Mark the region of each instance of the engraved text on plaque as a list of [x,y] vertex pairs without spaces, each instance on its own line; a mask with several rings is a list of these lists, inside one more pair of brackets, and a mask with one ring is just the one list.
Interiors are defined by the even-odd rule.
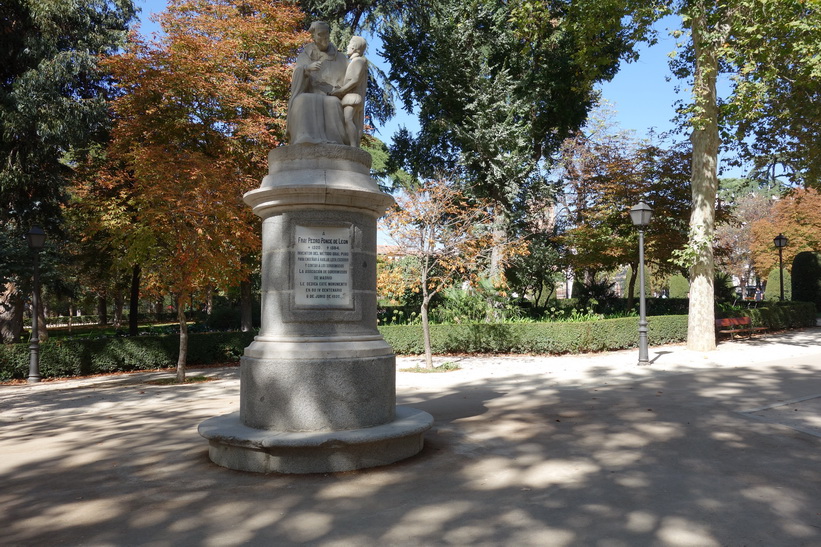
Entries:
[[351,255],[350,229],[346,227],[312,227],[295,225],[295,249],[294,302],[296,306],[332,308],[350,308],[352,304],[351,275],[350,265]]

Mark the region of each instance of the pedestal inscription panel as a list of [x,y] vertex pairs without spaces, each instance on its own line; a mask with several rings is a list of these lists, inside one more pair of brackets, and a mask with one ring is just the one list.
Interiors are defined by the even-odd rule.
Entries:
[[351,257],[351,227],[332,227],[324,226],[318,227],[295,225],[294,264],[294,304],[298,307],[325,308],[352,308]]

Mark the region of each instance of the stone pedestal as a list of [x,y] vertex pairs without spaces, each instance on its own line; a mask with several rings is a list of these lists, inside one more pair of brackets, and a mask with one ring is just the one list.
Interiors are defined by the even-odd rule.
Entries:
[[274,149],[269,154],[269,171],[260,188],[247,193],[244,199],[262,219],[262,321],[260,333],[242,356],[240,412],[203,421],[198,430],[210,442],[209,457],[219,465],[244,471],[298,473],[342,471],[389,464],[420,452],[424,433],[432,425],[432,417],[423,411],[395,406],[395,356],[376,328],[376,220],[392,204],[392,198],[381,192],[369,174],[370,154],[349,146],[301,144]]

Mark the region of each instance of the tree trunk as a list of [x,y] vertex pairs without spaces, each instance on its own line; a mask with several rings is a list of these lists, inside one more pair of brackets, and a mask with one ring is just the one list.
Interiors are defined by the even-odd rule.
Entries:
[[638,264],[630,264],[630,278],[628,282],[628,292],[627,297],[626,310],[629,311],[633,309],[635,302],[635,290],[637,282],[638,276]]
[[131,286],[130,290],[129,325],[129,336],[138,336],[138,331],[139,296],[139,292],[141,273],[141,269],[139,265],[135,264],[132,270]]
[[2,343],[15,343],[19,341],[23,330],[24,302],[15,284],[11,282],[7,282],[4,286],[3,291],[0,295],[0,339],[2,339]]
[[717,189],[717,163],[719,142],[716,80],[718,69],[715,41],[706,36],[708,32],[706,15],[702,12],[692,18],[692,37],[695,55],[694,96],[696,114],[691,141],[693,146],[692,165],[692,209],[690,223],[691,232],[698,240],[690,242],[697,250],[696,260],[690,269],[690,291],[687,348],[694,351],[708,351],[716,349],[714,298],[714,266],[713,243],[715,228],[715,204]]
[[40,342],[45,342],[49,338],[46,322],[46,312],[42,297],[42,290],[39,290],[37,295],[38,305],[38,336]]
[[107,326],[107,299],[105,293],[100,293],[97,297],[97,304],[98,326]]
[[124,303],[123,293],[121,288],[118,287],[113,293],[114,306],[113,313],[113,326],[118,328],[121,326]]
[[214,291],[213,287],[206,287],[206,299],[205,306],[206,315],[209,319],[213,310],[213,301]]
[[421,313],[423,332],[423,339],[425,355],[425,368],[433,368],[432,355],[432,351],[430,335],[430,328],[428,311],[429,305],[431,299],[425,290],[421,307]]
[[492,231],[493,239],[493,246],[491,250],[491,255],[489,273],[489,278],[495,287],[502,281],[504,272],[503,269],[505,260],[504,251],[508,224],[507,219],[500,204],[494,207],[494,213]]
[[250,332],[253,328],[253,295],[252,286],[250,281],[245,280],[240,282],[240,295],[241,317],[241,332]]
[[185,383],[188,342],[189,337],[188,332],[187,321],[184,310],[184,299],[181,297],[177,299],[177,317],[180,329],[180,341],[178,358],[176,372],[176,381],[179,383]]

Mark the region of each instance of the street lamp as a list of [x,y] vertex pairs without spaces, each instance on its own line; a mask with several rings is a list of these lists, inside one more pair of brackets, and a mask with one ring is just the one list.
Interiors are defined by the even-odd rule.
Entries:
[[642,201],[630,209],[630,214],[633,225],[637,227],[639,232],[639,273],[640,295],[640,314],[638,331],[639,333],[639,356],[638,365],[649,365],[648,346],[645,293],[644,258],[644,228],[649,225],[652,218],[652,209]]
[[29,375],[27,379],[27,383],[38,383],[41,379],[39,371],[39,327],[38,323],[39,305],[39,252],[43,248],[46,238],[44,231],[38,226],[32,226],[28,233],[26,234],[29,247],[34,251],[33,266],[32,318],[32,331],[30,339],[30,366]]
[[778,248],[779,256],[780,285],[780,300],[784,302],[784,294],[783,271],[783,254],[782,250],[788,243],[788,239],[781,233],[775,237],[773,241],[776,248]]

